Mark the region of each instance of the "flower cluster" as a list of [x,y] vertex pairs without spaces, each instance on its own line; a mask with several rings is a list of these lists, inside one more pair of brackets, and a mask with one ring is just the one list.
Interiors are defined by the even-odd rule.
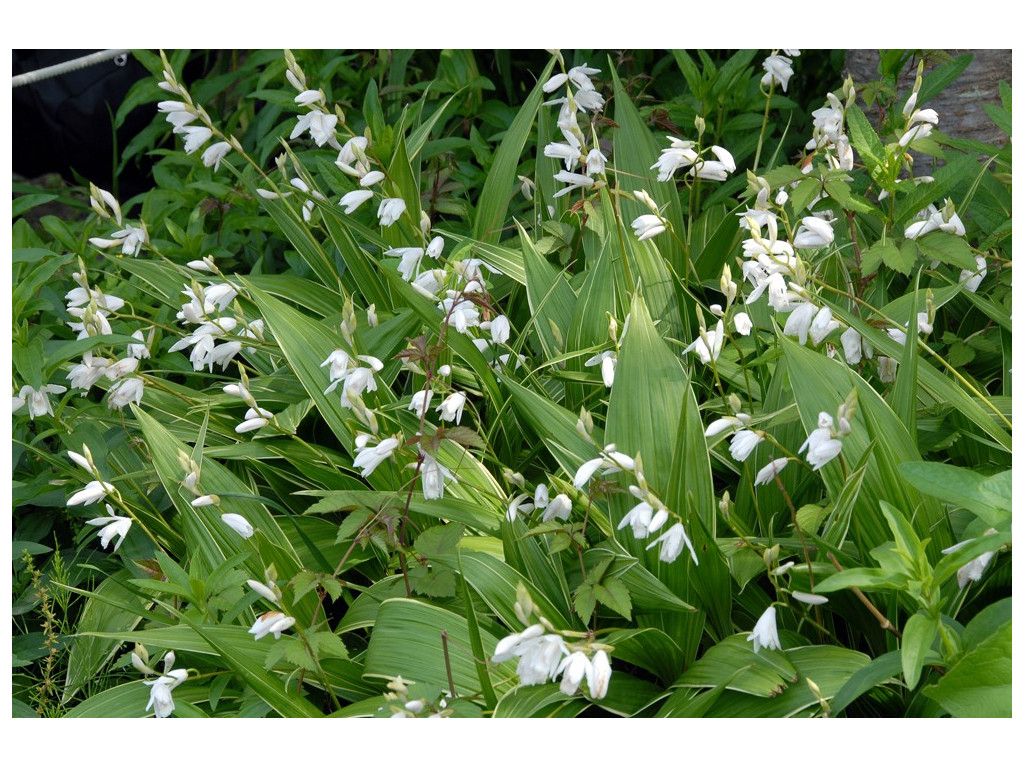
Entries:
[[571,650],[561,634],[546,631],[543,623],[529,625],[523,632],[511,634],[499,641],[491,658],[492,663],[499,663],[518,657],[517,674],[522,685],[538,685],[561,678],[560,689],[567,696],[575,695],[585,679],[589,696],[593,699],[600,699],[606,696],[611,675],[611,666],[607,652],[601,647],[589,655],[584,648]]
[[819,412],[818,427],[812,431],[798,450],[802,453],[806,450],[806,460],[816,472],[839,455],[842,449],[841,438],[851,433],[852,429],[850,423],[856,412],[856,389],[850,397],[839,406],[835,420],[826,412]]
[[794,58],[800,55],[800,49],[782,49],[782,54],[776,49],[763,61],[762,68],[766,71],[760,82],[763,88],[769,88],[780,85],[784,93],[787,89],[789,80],[794,74],[792,66]]
[[[195,104],[187,90],[176,78],[164,54],[160,52],[164,67],[162,81],[157,84],[163,90],[175,95],[178,99],[158,102],[158,110],[166,115],[167,122],[171,124],[173,133],[183,136],[185,154],[192,154],[202,147],[214,137],[213,123],[203,108]],[[219,164],[233,148],[239,148],[233,138],[231,141],[218,141],[208,147],[202,154],[202,161],[205,166],[219,170]],[[198,119],[203,125],[192,125]]]
[[[546,93],[551,93],[565,86],[566,92],[565,96],[545,102],[545,106],[558,105],[560,109],[556,124],[565,141],[548,143],[542,151],[546,157],[558,159],[564,163],[565,169],[555,174],[554,179],[567,185],[553,195],[558,197],[568,194],[574,190],[594,188],[598,180],[594,177],[603,175],[608,158],[602,153],[591,121],[591,137],[589,142],[579,123],[579,115],[590,113],[596,114],[604,108],[604,99],[596,89],[589,76],[601,72],[584,64],[552,76],[541,88]],[[559,62],[564,67],[564,62],[560,53],[555,52]]]
[[144,681],[145,685],[151,686],[150,696],[145,711],[152,709],[156,718],[166,718],[174,711],[175,705],[171,692],[179,685],[187,680],[188,676],[187,669],[172,669],[176,659],[174,651],[168,651],[162,661],[163,673],[158,672],[150,666],[148,653],[144,646],[137,644],[131,655],[131,661],[134,668],[144,675],[157,675],[157,679]]

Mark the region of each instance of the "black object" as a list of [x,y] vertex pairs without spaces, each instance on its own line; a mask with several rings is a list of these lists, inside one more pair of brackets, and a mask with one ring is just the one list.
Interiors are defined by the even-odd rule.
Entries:
[[[75,174],[126,199],[148,188],[150,166],[144,159],[141,165],[131,164],[122,171],[115,184],[113,175],[119,160],[115,155],[113,119],[125,96],[134,83],[151,74],[131,54],[14,88],[12,94],[12,170],[28,178],[55,172],[74,182]],[[92,50],[13,50],[13,76],[65,62],[96,52]],[[153,119],[152,105],[132,111],[116,132],[118,152]]]

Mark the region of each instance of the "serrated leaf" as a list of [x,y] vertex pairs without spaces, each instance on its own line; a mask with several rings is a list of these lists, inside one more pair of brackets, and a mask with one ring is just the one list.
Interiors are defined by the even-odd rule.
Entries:
[[599,602],[615,611],[628,620],[631,619],[631,602],[629,592],[621,580],[609,578],[594,586],[594,595]]
[[319,580],[318,575],[308,570],[302,570],[294,576],[291,583],[293,588],[294,596],[294,600],[298,601],[304,595],[315,588]]
[[460,524],[450,523],[445,525],[434,526],[423,531],[415,540],[415,548],[417,552],[429,558],[439,555],[450,554],[454,553],[463,534],[465,528]]
[[926,259],[936,260],[959,268],[974,271],[977,267],[972,249],[964,238],[947,232],[936,231],[919,238],[915,241]]
[[348,652],[343,642],[339,636],[329,631],[323,631],[314,633],[308,636],[308,641],[319,659],[328,658],[348,659]]
[[579,586],[574,594],[573,601],[574,608],[584,623],[589,624],[591,617],[596,606],[596,598],[595,589],[593,585],[584,582]]

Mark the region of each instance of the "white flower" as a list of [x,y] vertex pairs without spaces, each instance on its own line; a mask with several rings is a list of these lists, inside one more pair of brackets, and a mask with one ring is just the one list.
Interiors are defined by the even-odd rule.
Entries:
[[524,514],[528,514],[533,511],[535,505],[527,501],[530,497],[528,493],[521,493],[512,499],[508,504],[506,517],[509,522],[514,522],[520,513]]
[[976,269],[973,271],[965,269],[961,271],[959,278],[959,282],[967,292],[975,293],[983,280],[987,274],[987,262],[983,256],[978,255],[975,257]]
[[[736,416],[725,416],[717,419],[708,426],[705,432],[705,437],[712,437],[732,428],[745,426],[744,420]],[[750,421],[748,416],[747,421]]]
[[565,643],[561,636],[553,634],[547,634],[522,643],[516,655],[520,655],[520,659],[517,669],[521,684],[526,685],[542,684],[557,676],[560,666],[561,659],[569,653]]
[[80,504],[91,504],[101,500],[108,494],[113,494],[116,492],[114,486],[99,480],[92,480],[84,488],[71,496],[66,503],[69,506],[74,506]]
[[792,245],[796,248],[804,248],[811,249],[824,247],[834,241],[834,235],[832,224],[824,219],[814,216],[808,216],[801,219],[801,224],[794,236]]
[[412,397],[408,409],[413,411],[418,415],[424,415],[429,408],[430,401],[434,395],[433,390],[428,389],[418,391]]
[[543,509],[547,507],[549,503],[549,495],[547,486],[543,483],[536,485],[534,496],[534,506],[538,509]]
[[652,214],[644,214],[633,220],[632,225],[635,234],[638,238],[639,242],[653,237],[666,231],[666,226],[663,220],[659,216]]
[[360,186],[366,188],[378,183],[385,178],[385,174],[380,171],[371,171],[363,176],[360,180]]
[[817,307],[809,302],[802,302],[789,314],[783,330],[784,335],[797,336],[801,345],[805,344],[807,340],[809,330],[818,310]]
[[58,394],[66,392],[67,388],[60,385],[47,384],[37,391],[28,385],[24,386],[17,397],[13,398],[12,411],[16,411],[27,404],[30,417],[34,422],[35,416],[54,415],[49,398],[49,393]]
[[235,429],[236,433],[241,434],[260,429],[270,423],[270,419],[274,416],[271,412],[262,408],[254,408],[250,407],[247,411],[243,420]]
[[507,342],[510,336],[510,332],[511,328],[510,323],[507,317],[503,315],[499,315],[491,321],[490,329],[492,341],[497,344],[503,344]]
[[294,625],[296,621],[294,617],[286,616],[281,611],[270,611],[259,616],[248,632],[254,635],[254,639],[258,641],[265,636],[272,633],[275,639],[280,639],[282,633]]
[[127,357],[105,367],[103,371],[105,376],[110,380],[114,381],[130,373],[132,373],[137,369],[139,362],[138,358],[131,357]]
[[761,85],[767,88],[774,83],[780,85],[784,93],[787,89],[789,80],[794,73],[792,66],[792,59],[776,52],[772,52],[774,53],[765,59],[762,66],[766,74],[761,77]]
[[788,459],[784,457],[770,462],[757,473],[753,484],[756,486],[766,484],[778,476],[788,463]]
[[603,650],[598,650],[592,658],[590,667],[588,667],[586,677],[589,694],[592,699],[603,699],[607,693],[612,671],[607,653]]
[[542,636],[544,632],[543,626],[535,623],[520,633],[515,633],[506,637],[499,641],[491,658],[492,663],[500,663],[521,654],[522,650],[533,640]]
[[810,336],[814,344],[818,345],[833,331],[840,327],[839,322],[832,319],[832,313],[829,307],[822,307],[816,313],[809,329]]
[[730,173],[736,170],[734,159],[728,151],[714,144],[710,150],[719,160],[705,160],[701,158],[696,161],[689,173],[699,178],[716,181],[725,181]]
[[440,414],[439,418],[443,421],[455,421],[457,425],[460,423],[464,407],[467,399],[465,394],[460,392],[453,392],[434,410]]
[[632,528],[634,538],[639,539],[646,539],[650,533],[649,526],[652,520],[654,510],[650,503],[646,501],[641,501],[628,512],[622,519],[616,529],[621,530],[628,525]]
[[144,381],[137,377],[119,379],[108,391],[107,406],[111,409],[120,410],[131,402],[138,404],[141,403],[144,391]]
[[429,500],[443,498],[445,480],[449,479],[457,483],[449,470],[438,462],[434,457],[427,453],[421,453],[422,461],[420,469],[424,498]]
[[[289,137],[290,140],[295,139],[304,132],[308,130],[310,136],[318,146],[322,146],[334,138],[334,132],[338,119],[336,115],[327,113],[320,110],[313,110],[299,117],[296,125]],[[337,146],[336,142],[333,146]]]
[[826,464],[840,454],[842,447],[842,442],[834,438],[831,426],[821,426],[811,432],[797,452],[807,451],[806,460],[812,465],[812,469],[819,470]]
[[567,194],[576,189],[587,189],[595,184],[595,180],[589,176],[565,171],[561,171],[554,176],[556,181],[562,182],[569,185],[552,195],[556,198]]
[[565,73],[558,73],[552,77],[542,85],[542,91],[546,93],[551,93],[559,88],[567,82],[569,76]]
[[[142,330],[138,329],[131,335],[142,343],[136,344],[128,344],[127,351],[128,355],[137,359],[150,358],[150,353],[149,348]],[[152,328],[151,330],[150,343],[152,340]]]
[[862,358],[862,342],[860,334],[854,328],[850,327],[840,337],[847,362],[851,365],[856,365]]
[[542,521],[547,522],[556,518],[563,520],[568,520],[572,507],[572,503],[566,494],[559,494],[547,504],[542,515]]
[[276,604],[280,601],[281,596],[278,592],[273,591],[277,588],[273,585],[267,585],[252,579],[248,579],[246,584],[254,591],[269,601]]
[[586,158],[586,173],[589,175],[601,174],[604,172],[607,159],[599,149],[595,147],[588,154]]
[[560,689],[566,696],[571,696],[576,693],[585,676],[593,676],[592,664],[589,658],[581,651],[575,651],[562,660],[555,672],[555,676],[562,674]]
[[307,89],[298,94],[294,99],[295,103],[300,106],[307,107],[317,103],[321,103],[325,101],[325,95],[322,90]]
[[211,145],[203,152],[202,159],[204,166],[208,167],[213,166],[215,172],[219,170],[219,163],[232,149],[231,144],[225,141],[221,141]]
[[118,537],[113,549],[115,553],[122,543],[132,524],[131,518],[116,515],[111,505],[105,504],[109,516],[96,518],[86,521],[88,525],[102,526],[97,535],[100,539],[101,546],[106,549],[111,540],[116,536]]
[[821,605],[828,602],[828,598],[822,595],[811,594],[793,590],[791,594],[794,599],[809,605]]
[[565,170],[570,171],[579,162],[581,155],[580,149],[569,144],[557,143],[550,143],[545,146],[543,152],[545,157],[563,160],[565,165]]
[[378,445],[365,447],[360,450],[353,462],[353,466],[362,468],[361,475],[367,477],[384,461],[391,457],[400,444],[399,440],[393,437],[382,440]]
[[663,182],[670,180],[677,170],[690,167],[698,158],[697,153],[693,150],[694,142],[669,137],[670,147],[662,150],[659,159],[650,169],[659,169],[657,180]]
[[373,190],[360,189],[348,192],[341,198],[338,204],[343,207],[346,214],[351,214],[362,204],[374,196]]
[[194,508],[197,508],[207,506],[216,505],[220,503],[220,498],[215,494],[200,495],[192,501],[190,505]]
[[753,642],[755,654],[763,647],[769,649],[781,649],[781,644],[778,633],[776,621],[776,610],[774,606],[769,606],[758,620],[755,625],[747,640]]
[[663,534],[648,545],[646,549],[650,549],[662,543],[659,553],[659,560],[670,563],[676,560],[685,546],[689,551],[694,564],[698,564],[697,555],[681,523],[676,523]]
[[[995,551],[989,551],[984,553],[973,559],[965,565],[958,569],[957,576],[958,585],[961,590],[965,588],[970,582],[980,580],[984,570],[995,555]],[[949,554],[974,541],[973,537],[964,541],[942,550],[942,554]],[[991,529],[985,533],[992,533]]]
[[719,320],[714,331],[707,331],[682,351],[682,355],[692,351],[696,353],[703,364],[708,364],[713,360],[717,361],[722,348],[724,337],[724,327],[723,322]]
[[380,226],[387,227],[395,223],[406,209],[406,204],[404,200],[400,198],[384,198],[379,206],[377,215],[379,220]]
[[181,129],[181,133],[185,136],[184,149],[187,154],[192,154],[212,138],[213,134],[212,130],[205,126],[186,126]]
[[745,461],[750,455],[758,444],[764,439],[762,433],[746,429],[736,431],[731,440],[730,447],[730,453],[735,461]]
[[152,708],[156,717],[161,718],[166,718],[173,712],[175,707],[171,692],[176,687],[187,679],[187,672],[183,669],[170,671],[153,681],[144,681],[146,685],[152,686],[150,697],[145,712]]
[[878,356],[878,375],[880,380],[884,383],[894,383],[898,364],[896,360],[892,358],[884,356]]
[[221,515],[221,520],[243,538],[248,539],[254,535],[254,530],[251,524],[241,515],[234,513],[225,513]]
[[739,312],[734,315],[733,320],[734,326],[738,334],[745,336],[749,335],[753,327],[752,321],[747,313],[743,312]]

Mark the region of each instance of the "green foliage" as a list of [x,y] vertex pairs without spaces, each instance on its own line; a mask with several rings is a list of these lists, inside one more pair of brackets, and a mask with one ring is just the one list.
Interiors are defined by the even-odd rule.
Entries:
[[[919,55],[887,50],[875,84],[809,78],[813,65],[837,63],[836,54],[744,51],[530,52],[440,51],[136,52],[153,77],[137,84],[116,115],[164,101],[152,124],[123,149],[121,164],[153,158],[153,189],[123,202],[93,186],[54,193],[16,187],[13,214],[14,713],[19,716],[556,717],[1010,716],[1012,160],[1009,147],[966,143],[934,128],[925,101],[955,83],[967,60],[926,55],[911,92],[899,92],[897,74]],[[985,110],[1008,133],[1011,92]],[[922,155],[944,161],[931,179],[914,172]],[[76,215],[31,216],[56,201]]]

